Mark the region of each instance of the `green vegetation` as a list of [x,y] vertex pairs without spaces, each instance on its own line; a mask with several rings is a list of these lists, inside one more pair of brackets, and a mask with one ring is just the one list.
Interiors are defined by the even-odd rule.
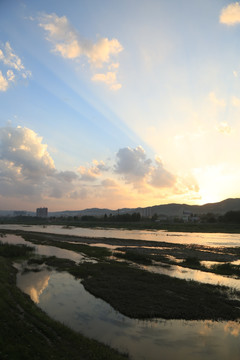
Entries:
[[111,253],[107,248],[95,246],[91,246],[83,244],[75,243],[71,243],[60,241],[52,240],[56,238],[56,236],[55,235],[47,234],[41,234],[21,232],[21,236],[27,241],[29,241],[33,243],[52,246],[77,252],[85,255],[92,258],[98,259],[102,259],[107,257],[111,255]]
[[[33,359],[38,360],[46,359],[59,360],[66,360],[70,359],[77,360],[93,360],[122,359],[126,357],[111,349],[107,346],[103,345],[96,341],[88,339],[80,334],[73,331],[62,324],[51,319],[32,302],[29,296],[22,293],[16,286],[16,271],[11,264],[10,259],[0,256],[0,317],[1,321],[0,332],[0,358],[3,359],[20,360],[18,359],[31,360]],[[18,245],[16,250],[19,251]]]
[[201,267],[201,264],[198,258],[196,257],[187,257],[181,264],[181,265],[193,268],[197,268]]
[[222,264],[212,265],[211,270],[215,273],[223,275],[235,276],[240,277],[240,266],[238,265],[234,265],[230,263],[226,263]]
[[0,240],[0,256],[5,257],[11,258],[24,257],[26,256],[33,251],[34,251],[34,247],[33,247],[26,245],[21,245],[3,244]]
[[[130,317],[137,318],[148,318],[159,317],[167,319],[189,319],[235,320],[240,318],[240,301],[229,299],[229,288],[205,284],[193,281],[187,281],[160,274],[151,273],[132,266],[125,262],[120,263],[109,259],[110,252],[107,248],[94,247],[84,244],[64,242],[65,237],[68,241],[73,238],[51,234],[23,233],[24,238],[38,244],[50,245],[83,253],[98,260],[98,263],[81,263],[77,265],[74,261],[53,257],[30,257],[25,270],[30,271],[28,267],[33,264],[40,265],[44,263],[48,266],[53,267],[59,271],[66,271],[76,277],[81,279],[85,288],[94,295],[101,298],[109,303],[117,310]],[[148,265],[155,261],[160,261],[166,264],[176,264],[187,267],[216,272],[217,268],[213,270],[202,267],[200,260],[222,261],[226,259],[236,260],[239,256],[239,248],[211,248],[202,246],[165,243],[158,243],[158,248],[154,242],[147,242],[146,248],[139,246],[135,248],[119,248],[120,252],[114,253],[118,257],[139,264]],[[173,258],[184,259],[180,264]],[[240,293],[234,292],[238,298]],[[126,240],[121,240],[124,244]]]
[[4,217],[0,218],[0,224],[25,224],[26,226],[37,225],[47,226],[48,225],[57,225],[62,226],[65,228],[73,227],[94,228],[121,228],[131,230],[135,229],[140,230],[165,230],[171,232],[185,232],[220,233],[240,233],[240,226],[239,215],[237,211],[227,212],[224,216],[217,217],[212,214],[206,214],[202,216],[201,222],[193,222],[185,223],[179,220],[162,222],[156,222],[156,216],[151,217],[153,219],[140,217],[138,213],[132,214],[125,214],[99,217],[91,216],[84,216],[80,217],[74,216],[64,217],[40,218],[28,216],[24,216],[8,218]]
[[[159,317],[167,319],[211,319],[216,320],[220,319],[229,320],[234,320],[240,317],[240,301],[229,299],[229,293],[230,289],[225,287],[203,284],[193,281],[188,281],[170,277],[165,275],[155,274],[142,270],[134,268],[125,263],[120,263],[112,261],[107,261],[95,263],[84,263],[77,265],[73,262],[68,260],[51,257],[42,259],[41,263],[54,267],[59,271],[67,271],[77,278],[81,278],[85,288],[94,295],[101,298],[109,303],[117,310],[130,317],[137,318],[148,318]],[[31,259],[29,263],[40,263],[39,259],[37,260]],[[236,295],[240,296],[236,291]]]
[[54,267],[56,270],[61,271],[66,271],[70,273],[73,272],[76,266],[75,262],[71,260],[67,259],[61,259],[54,256],[50,256],[48,257],[44,257],[30,258],[27,262],[28,265],[40,265],[45,264],[50,267]]
[[152,260],[150,258],[143,254],[137,252],[133,250],[129,250],[123,251],[120,250],[120,252],[114,253],[115,257],[127,260],[140,264],[146,265],[150,265],[152,264]]
[[93,264],[85,263],[74,267],[69,271],[75,276],[81,278],[85,288],[94,295],[103,299],[109,303],[117,310],[130,317],[137,318],[148,318],[159,317],[167,319],[194,319],[235,320],[240,318],[240,301],[229,299],[229,288],[204,284],[193,281],[188,281],[171,277],[164,275],[150,273],[146,271],[130,267],[125,263],[107,262]]

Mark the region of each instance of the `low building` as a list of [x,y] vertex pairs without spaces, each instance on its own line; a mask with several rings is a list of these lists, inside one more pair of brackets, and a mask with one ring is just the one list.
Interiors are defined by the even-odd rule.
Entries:
[[48,217],[48,208],[44,207],[40,208],[37,208],[36,211],[36,216],[39,217],[43,218]]

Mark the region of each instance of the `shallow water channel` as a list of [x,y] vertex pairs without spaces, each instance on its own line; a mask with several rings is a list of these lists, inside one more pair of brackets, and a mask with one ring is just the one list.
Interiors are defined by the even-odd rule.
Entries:
[[[131,319],[114,310],[109,304],[87,292],[79,280],[67,273],[59,273],[43,267],[37,272],[21,272],[21,265],[17,264],[19,271],[17,277],[17,283],[21,290],[30,295],[34,302],[52,317],[89,337],[96,339],[121,351],[129,353],[130,359],[139,360],[171,360],[175,359],[182,360],[223,360],[227,359],[240,360],[240,322],[187,321],[154,319],[146,321]],[[53,247],[40,245],[35,246],[38,254],[69,258],[77,262],[84,261],[84,257],[74,252]],[[12,243],[21,243],[30,244],[19,236],[7,235],[1,241]]]
[[164,230],[137,230],[115,229],[91,228],[69,227],[67,228],[62,226],[50,225],[45,226],[37,225],[32,225],[0,224],[0,229],[20,230],[47,233],[85,237],[104,238],[132,239],[150,241],[161,241],[186,244],[196,244],[210,246],[240,246],[240,234],[214,233],[199,233],[177,232],[168,232]]

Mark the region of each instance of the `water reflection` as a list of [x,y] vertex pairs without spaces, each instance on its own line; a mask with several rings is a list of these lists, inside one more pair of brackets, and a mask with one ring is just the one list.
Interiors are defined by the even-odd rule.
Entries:
[[[137,266],[151,272],[168,275],[171,276],[187,280],[193,280],[198,281],[203,283],[207,283],[215,285],[223,285],[231,287],[240,290],[240,279],[236,279],[225,276],[218,275],[208,272],[197,270],[187,268],[175,265],[167,266],[164,264],[159,263],[158,265],[148,266]],[[37,254],[41,255],[50,256],[55,256],[61,258],[73,260],[77,263],[88,260],[87,258],[80,254],[73,251],[57,248],[57,247],[33,244],[25,240],[20,236],[8,234],[2,238],[1,237],[1,241],[5,243],[34,245]],[[119,258],[111,257],[114,259],[119,261]]]
[[0,229],[20,230],[59,234],[68,235],[87,237],[104,238],[104,237],[108,238],[131,239],[151,241],[164,241],[173,243],[194,244],[214,246],[240,246],[240,234],[211,233],[188,233],[180,232],[170,233],[164,230],[132,230],[118,229],[86,228],[70,227],[72,228],[63,228],[62,226],[50,225],[44,227],[39,225],[28,226],[12,224],[1,224]]
[[188,321],[168,321],[157,319],[150,321],[133,320],[115,311],[110,305],[86,292],[80,282],[67,273],[50,272],[45,270],[37,273],[18,274],[18,286],[24,291],[33,294],[29,289],[34,289],[37,295],[38,305],[52,317],[63,322],[72,328],[90,337],[106,343],[115,348],[129,353],[133,360],[171,360],[175,359],[184,360],[223,360],[228,359],[239,360],[240,354],[239,330],[240,324],[236,322]]
[[51,256],[55,256],[59,258],[68,259],[69,259],[78,263],[86,259],[83,255],[80,254],[70,250],[61,249],[53,246],[40,245],[34,244],[28,241],[26,241],[20,236],[15,235],[11,234],[7,234],[7,235],[2,238],[1,237],[1,242],[5,243],[14,244],[18,244],[30,245],[34,247],[35,248],[35,252],[40,255]]
[[198,281],[198,282],[211,284],[214,285],[222,285],[230,287],[235,289],[240,290],[240,279],[230,278],[232,277],[223,276],[204,271],[196,270],[179,266],[178,265],[164,266],[166,264],[160,265],[148,266],[137,266],[154,273],[164,274],[169,276],[176,277],[181,279]]
[[45,270],[40,271],[42,272],[36,272],[38,273],[29,272],[26,276],[21,276],[18,272],[17,279],[17,283],[20,288],[23,289],[26,294],[28,294],[35,303],[39,304],[40,299],[39,301],[41,295],[46,288],[48,287],[50,276],[49,271]]

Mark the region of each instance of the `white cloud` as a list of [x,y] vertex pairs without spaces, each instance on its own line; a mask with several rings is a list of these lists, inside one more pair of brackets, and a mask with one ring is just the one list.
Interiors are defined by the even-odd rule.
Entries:
[[215,105],[221,107],[225,107],[226,105],[226,104],[224,100],[225,99],[218,99],[215,93],[216,92],[210,92],[209,95],[209,100]]
[[[102,68],[105,64],[109,64],[111,61],[111,68],[116,70],[120,64],[112,62],[112,57],[117,55],[124,49],[117,39],[100,38],[94,43],[87,39],[83,39],[71,25],[66,16],[59,17],[55,14],[46,14],[41,17],[39,25],[47,32],[47,40],[51,42],[54,46],[53,51],[60,54],[63,57],[69,59],[78,59],[85,57],[94,68]],[[115,77],[114,83],[112,79],[108,81],[100,80],[110,85],[111,89],[116,89],[121,84],[117,84]],[[108,74],[104,75],[109,78]],[[99,80],[93,79],[95,81]]]
[[[42,138],[32,130],[27,128],[6,126],[0,129],[0,197],[9,199],[13,202],[17,198],[21,199],[21,203],[28,202],[29,204],[38,203],[43,201],[48,204],[59,201],[72,205],[73,199],[85,200],[83,206],[89,205],[94,206],[105,206],[106,203],[119,207],[121,203],[124,207],[133,203],[137,205],[146,198],[143,194],[148,194],[149,198],[153,199],[157,196],[164,197],[164,194],[179,194],[179,179],[169,172],[158,157],[154,162],[146,156],[144,149],[140,146],[133,148],[128,147],[120,149],[117,153],[115,165],[111,168],[102,161],[93,160],[88,166],[79,166],[78,173],[69,170],[61,172],[55,168],[54,162],[48,151],[48,146],[44,143]],[[181,188],[189,192],[189,188],[181,185]]]
[[225,134],[230,134],[232,130],[230,126],[229,126],[227,122],[221,122],[217,128],[218,132]]
[[0,49],[0,59],[5,65],[10,67],[18,71],[24,71],[25,69],[20,58],[15,54],[9,42],[5,42],[4,53],[2,49]]
[[8,82],[9,81],[14,81],[15,77],[15,75],[13,71],[12,70],[8,70],[7,73]]
[[47,174],[51,173],[55,169],[53,160],[50,156],[47,151],[47,145],[42,144],[42,138],[37,136],[35,132],[27,128],[17,127],[18,128],[7,127],[1,129],[0,136],[0,150],[1,158],[13,164],[21,169],[21,173],[25,176],[30,177],[36,177]]
[[122,45],[121,45],[117,39],[108,40],[107,38],[101,38],[103,39],[99,39],[97,43],[93,44],[88,53],[88,57],[89,57],[91,62],[97,67],[102,67],[103,63],[108,63],[110,62],[110,58],[112,55],[116,55],[122,51],[123,49]]
[[141,180],[148,174],[150,170],[151,160],[146,158],[146,155],[144,150],[140,145],[134,149],[129,147],[119,149],[117,156],[117,160],[116,164],[114,168],[116,173],[123,175],[124,179],[128,182],[133,182]]
[[0,69],[0,91],[6,91],[9,87],[11,82],[14,82],[16,79],[16,77],[26,79],[30,77],[32,73],[28,70],[26,70],[21,60],[14,52],[9,42],[6,42],[2,49],[0,47],[0,60],[7,69],[6,71],[6,75],[3,75],[2,71]]
[[9,85],[8,81],[3,75],[0,69],[0,91],[3,91],[4,92],[8,89]]
[[161,160],[157,157],[155,160],[156,162],[156,166],[153,167],[151,172],[150,175],[149,184],[153,186],[158,188],[167,187],[171,187],[175,184],[176,180],[176,177],[164,168],[164,167]]
[[123,86],[119,83],[117,83],[116,74],[115,72],[107,72],[106,74],[102,73],[98,73],[96,74],[92,77],[92,81],[98,82],[102,82],[108,85],[109,85],[112,90],[117,90],[121,88]]
[[81,165],[78,169],[78,171],[81,175],[81,180],[88,181],[93,181],[100,177],[101,176],[101,172],[107,171],[108,169],[108,168],[103,161],[98,162],[97,160],[93,160],[93,165],[87,166],[88,167],[82,166]]
[[117,154],[117,161],[114,167],[115,173],[122,175],[126,183],[131,183],[138,187],[143,191],[152,191],[148,188],[148,184],[149,185],[155,188],[159,188],[170,187],[174,186],[176,181],[176,177],[164,168],[162,161],[156,156],[155,165],[152,165],[152,160],[146,157],[144,149],[140,145],[134,149],[128,147],[120,149]]
[[235,2],[230,4],[224,8],[222,10],[220,16],[220,23],[228,25],[234,25],[240,23],[240,4],[239,2]]
[[18,197],[23,196],[31,198],[52,197],[61,197],[73,189],[73,184],[78,178],[77,174],[70,171],[58,172],[54,166],[54,162],[47,150],[47,145],[42,143],[42,138],[37,135],[33,130],[26,128],[19,127],[15,128],[9,126],[0,128],[0,194],[4,196],[14,196]]

